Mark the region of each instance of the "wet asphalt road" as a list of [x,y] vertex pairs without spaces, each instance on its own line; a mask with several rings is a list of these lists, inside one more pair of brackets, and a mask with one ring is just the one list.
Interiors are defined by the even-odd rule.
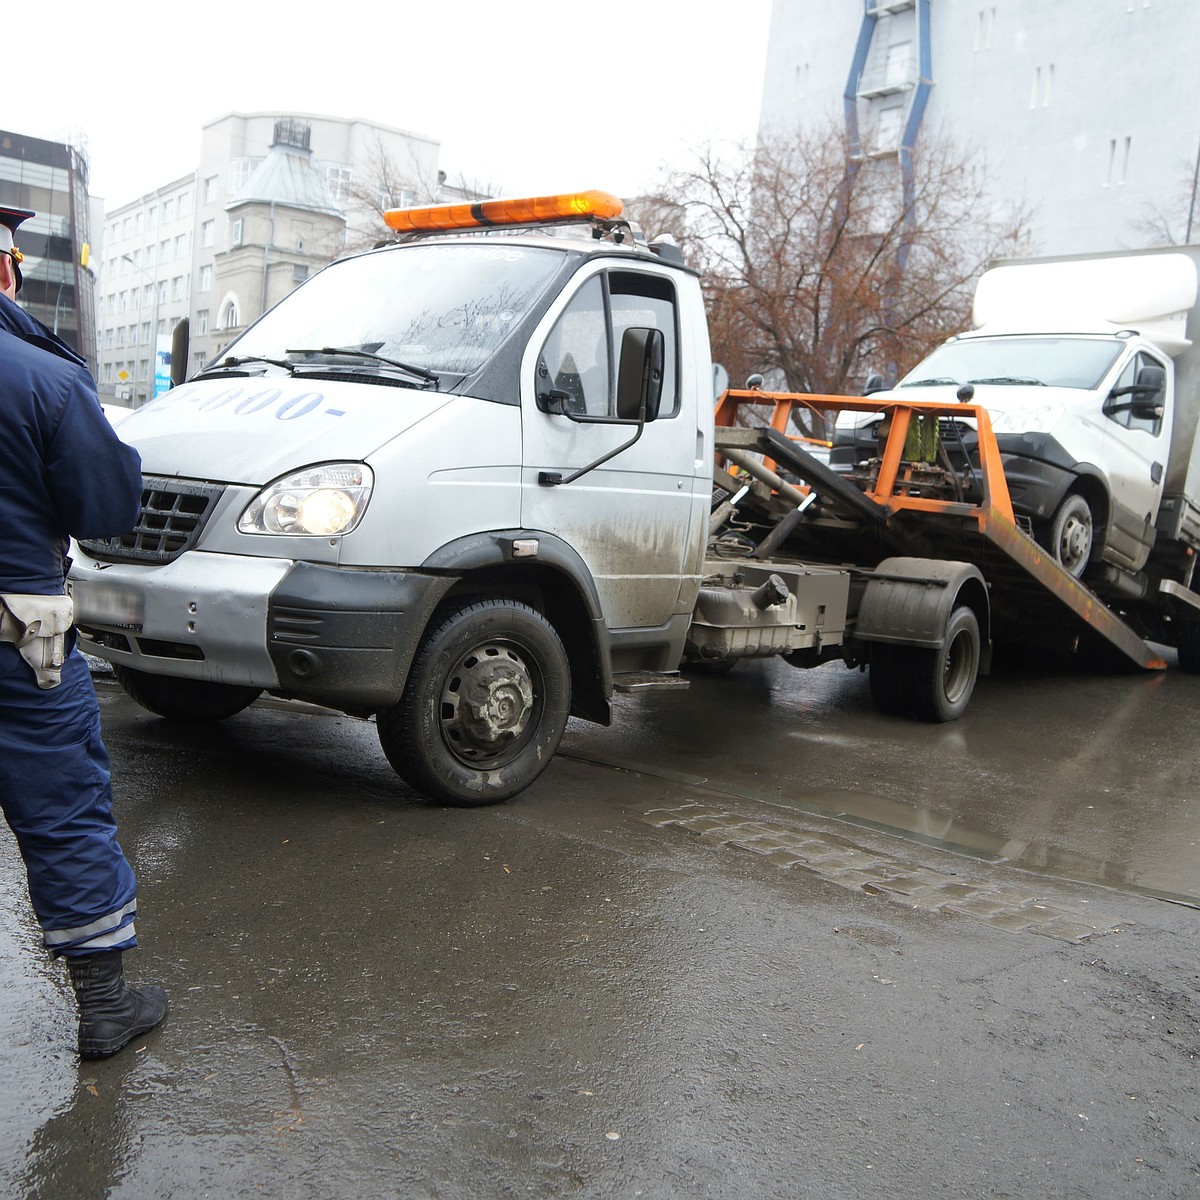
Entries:
[[166,1025],[108,1063],[78,1064],[65,974],[39,954],[11,837],[0,846],[0,1195],[39,1197],[903,1197],[1192,1197],[1200,1191],[1200,950],[1197,939],[1200,680],[1179,674],[1102,678],[1023,669],[983,682],[965,719],[939,728],[882,718],[871,710],[865,679],[833,666],[805,674],[774,662],[695,682],[689,692],[624,698],[613,730],[572,725],[563,752],[525,797],[478,812],[429,807],[397,783],[367,723],[266,702],[212,730],[184,730],[136,710],[109,681],[98,682],[124,844],[140,875],[142,950],[128,957],[130,976],[163,981],[174,1004]]

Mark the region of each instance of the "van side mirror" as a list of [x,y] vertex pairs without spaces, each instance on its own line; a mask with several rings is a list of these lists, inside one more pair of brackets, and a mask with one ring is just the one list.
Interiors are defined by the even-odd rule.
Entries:
[[190,329],[189,319],[185,317],[177,323],[172,333],[171,365],[170,378],[172,387],[178,386],[186,380],[189,349],[189,341]]
[[[1135,416],[1144,419],[1155,419],[1164,415],[1166,372],[1162,367],[1146,366],[1139,369],[1135,383],[1112,389],[1103,411],[1109,414],[1130,409]],[[1113,404],[1113,399],[1120,396],[1131,396],[1127,403]]]
[[664,337],[660,330],[647,327],[630,327],[623,331],[618,367],[616,403],[618,419],[637,420],[644,410],[644,420],[649,421],[657,419],[662,398],[664,365]]

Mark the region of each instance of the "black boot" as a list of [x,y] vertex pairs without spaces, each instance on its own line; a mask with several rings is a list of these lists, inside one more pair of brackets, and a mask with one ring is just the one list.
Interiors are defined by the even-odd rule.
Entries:
[[113,1055],[134,1038],[152,1029],[166,1016],[168,1008],[167,995],[161,987],[151,986],[132,990],[123,979],[121,950],[112,950],[80,958],[68,958],[69,972],[80,1010],[78,1045],[80,1057],[84,1059],[99,1059]]

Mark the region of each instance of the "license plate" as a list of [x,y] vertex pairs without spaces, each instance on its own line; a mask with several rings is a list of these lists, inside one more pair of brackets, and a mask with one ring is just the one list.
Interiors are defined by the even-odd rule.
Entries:
[[75,623],[85,625],[100,625],[140,631],[144,620],[144,602],[141,592],[121,585],[101,581],[83,580],[71,580],[69,589],[73,602]]

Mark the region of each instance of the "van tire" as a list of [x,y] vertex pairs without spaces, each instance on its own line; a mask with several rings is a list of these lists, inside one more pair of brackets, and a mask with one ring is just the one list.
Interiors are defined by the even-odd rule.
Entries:
[[1091,559],[1095,544],[1095,523],[1091,508],[1086,498],[1078,493],[1069,493],[1056,511],[1047,528],[1045,544],[1064,571],[1076,579],[1081,578]]
[[873,698],[879,710],[889,715],[908,715],[929,723],[943,723],[955,720],[965,712],[977,681],[981,658],[981,639],[978,618],[970,607],[961,605],[953,609],[947,622],[943,644],[934,648],[878,643],[872,644],[869,682]]
[[116,664],[113,669],[118,682],[129,697],[142,708],[170,720],[205,723],[212,723],[228,718],[245,709],[257,699],[261,692],[258,688],[191,679],[154,675]]
[[425,636],[415,656],[401,701],[377,713],[377,733],[387,759],[400,777],[430,799],[455,806],[474,807],[505,801],[533,783],[553,758],[565,728],[571,701],[570,669],[564,647],[554,627],[538,612],[520,601],[498,598],[462,604],[444,613]]

